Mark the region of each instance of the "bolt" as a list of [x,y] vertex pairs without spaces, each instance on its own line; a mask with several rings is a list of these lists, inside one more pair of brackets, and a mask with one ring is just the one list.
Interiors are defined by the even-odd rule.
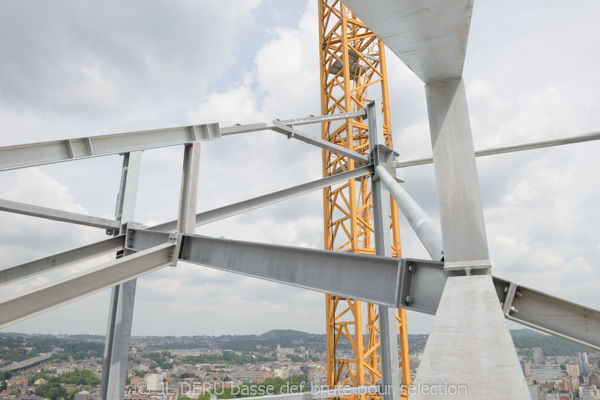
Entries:
[[410,304],[412,300],[411,296],[409,295],[408,294],[405,298],[405,302],[408,304]]
[[515,306],[511,306],[510,309],[509,313],[516,313],[514,314],[518,313],[518,311]]
[[413,264],[409,264],[408,267],[408,271],[412,273],[413,271],[414,273],[414,268]]
[[517,290],[515,294],[516,297],[521,297],[523,296],[522,292],[521,292]]

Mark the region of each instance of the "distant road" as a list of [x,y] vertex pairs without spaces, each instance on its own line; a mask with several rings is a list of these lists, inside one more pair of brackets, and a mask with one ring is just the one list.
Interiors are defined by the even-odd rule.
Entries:
[[24,370],[29,368],[40,364],[46,361],[54,354],[59,350],[55,347],[52,352],[46,353],[42,353],[41,355],[16,363],[11,364],[2,368],[0,368],[0,372],[11,371],[17,371]]

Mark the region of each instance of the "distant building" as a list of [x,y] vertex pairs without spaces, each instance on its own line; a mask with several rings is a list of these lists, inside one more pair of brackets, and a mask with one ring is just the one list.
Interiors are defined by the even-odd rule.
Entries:
[[133,386],[137,386],[141,383],[145,382],[145,379],[137,376],[132,376],[130,379],[130,384]]
[[543,360],[543,354],[542,349],[538,347],[533,347],[535,348],[532,348],[533,357],[533,361],[535,365],[541,365]]
[[308,376],[309,382],[314,386],[319,386],[323,385],[327,383],[327,376],[326,369],[322,367],[313,367],[309,369]]
[[91,393],[87,391],[82,391],[80,392],[75,394],[74,399],[75,400],[92,400]]
[[543,395],[542,400],[573,400],[573,395],[572,393],[564,392],[548,392]]
[[35,395],[27,395],[21,399],[25,400],[46,400],[45,398]]
[[147,374],[145,378],[145,382],[149,391],[157,391],[160,389],[160,385],[162,382],[162,374]]
[[578,394],[579,400],[600,400],[600,391],[597,387],[593,386],[580,386],[578,390]]
[[570,377],[566,379],[562,379],[558,381],[558,387],[559,391],[570,392],[574,392],[575,390],[576,385],[574,385],[573,378]]
[[237,371],[231,374],[233,377],[240,380],[244,382],[262,383],[266,377],[265,376],[265,371],[257,371],[247,370],[245,371]]
[[554,392],[554,385],[552,384],[542,384],[537,387],[538,394],[538,399],[541,400],[545,399],[546,394],[548,394]]
[[588,362],[588,357],[586,352],[582,352],[578,353],[580,371],[585,373],[587,365],[589,361]]
[[521,365],[523,372],[526,377],[532,376],[532,365],[530,361],[521,361]]
[[567,375],[571,376],[572,377],[578,377],[580,374],[579,366],[575,364],[566,364],[566,369]]
[[294,375],[297,375],[302,373],[302,371],[300,367],[298,366],[290,366],[283,369],[283,379],[286,379]]

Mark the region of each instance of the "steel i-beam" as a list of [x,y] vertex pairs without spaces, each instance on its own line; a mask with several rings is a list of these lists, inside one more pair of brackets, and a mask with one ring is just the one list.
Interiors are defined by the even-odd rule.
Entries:
[[8,298],[0,302],[0,327],[6,326],[95,293],[172,264],[173,251],[176,244],[172,242],[167,242],[127,257],[121,258],[79,273],[73,276],[66,277],[47,286]]
[[[378,309],[378,318],[380,333],[380,349],[382,382],[385,388],[383,400],[400,400],[402,395],[401,390],[402,384],[410,385],[410,371],[403,370],[404,381],[408,376],[408,382],[401,382],[399,370],[398,347],[396,324],[396,309],[380,305]],[[389,220],[391,213],[390,197],[381,181],[374,174],[371,179],[373,208],[373,221],[375,244],[375,253],[379,256],[391,257],[391,247],[392,241]],[[383,127],[383,115],[381,102],[370,102],[367,107],[368,129],[371,154],[376,151],[377,146],[385,143]],[[408,349],[402,348],[407,357],[403,362],[408,362]]]
[[[123,400],[127,373],[127,364],[133,317],[136,286],[136,279],[131,279],[114,287],[112,291],[107,329],[101,384],[101,400]],[[120,188],[116,209],[116,218],[122,223],[132,222],[134,218],[141,163],[141,150],[124,154]],[[129,252],[125,249],[122,253],[118,253],[117,257],[129,257]]]

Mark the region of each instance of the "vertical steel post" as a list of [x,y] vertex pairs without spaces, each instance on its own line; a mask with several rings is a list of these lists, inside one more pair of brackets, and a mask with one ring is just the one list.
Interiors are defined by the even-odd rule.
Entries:
[[183,164],[178,221],[178,226],[177,230],[182,233],[193,234],[195,229],[197,197],[197,193],[199,174],[199,170],[201,151],[201,144],[196,142],[185,146]]
[[[401,400],[401,385],[399,367],[396,321],[396,309],[378,305],[380,340],[381,369],[384,400]],[[374,174],[371,181],[372,188],[373,218],[375,246],[376,255],[391,257],[391,246],[392,240],[390,226],[388,219],[391,214],[390,197],[378,176]],[[367,105],[367,112],[370,146],[371,152],[375,151],[376,144],[385,144],[383,125],[383,115],[381,102],[372,102]]]
[[[127,374],[127,367],[133,315],[136,286],[136,278],[113,288],[111,298],[102,373],[100,399],[105,400],[123,400]],[[122,224],[133,221],[134,217],[141,162],[141,150],[124,154],[120,188],[115,213],[116,217]],[[127,255],[127,251],[123,250],[117,254],[117,259]]]

